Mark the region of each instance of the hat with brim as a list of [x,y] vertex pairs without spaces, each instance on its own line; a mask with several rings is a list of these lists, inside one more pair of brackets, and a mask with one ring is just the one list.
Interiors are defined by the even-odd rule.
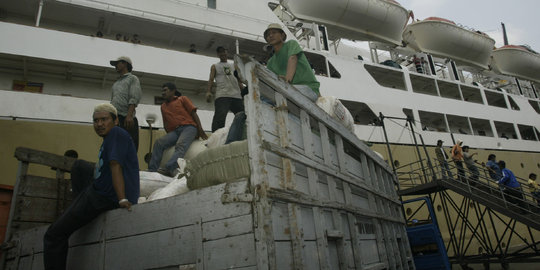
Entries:
[[121,56],[117,58],[118,59],[112,60],[110,61],[110,65],[115,66],[116,66],[116,65],[119,61],[123,61],[128,63],[132,66],[133,66],[132,62],[130,58],[126,56]]
[[266,42],[266,38],[269,30],[271,29],[275,29],[280,31],[285,36],[283,40],[284,41],[286,40],[287,36],[283,29],[281,25],[277,23],[270,23],[267,28],[264,32],[263,36]]

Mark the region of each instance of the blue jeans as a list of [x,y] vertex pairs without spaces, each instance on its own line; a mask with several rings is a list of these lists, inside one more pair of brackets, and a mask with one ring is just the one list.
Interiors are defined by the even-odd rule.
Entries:
[[73,201],[69,207],[54,223],[50,225],[43,238],[44,250],[43,257],[45,270],[66,269],[66,263],[69,245],[69,238],[71,234],[80,228],[89,223],[103,212],[113,209],[118,207],[118,203],[107,198],[97,193],[94,189],[92,185],[88,185]]
[[165,163],[165,169],[170,172],[179,167],[177,163],[178,158],[183,158],[189,147],[197,135],[197,128],[192,125],[185,125],[177,127],[174,131],[169,132],[164,136],[160,138],[154,143],[154,147],[148,169],[150,171],[156,171],[159,167],[164,151],[170,147],[174,145],[175,149],[174,153],[170,159]]
[[228,144],[235,141],[239,141],[243,139],[246,116],[245,112],[240,112],[236,114],[234,119],[229,129],[229,130],[225,144]]
[[212,122],[212,132],[215,132],[216,130],[225,126],[226,117],[229,111],[233,112],[233,114],[237,114],[239,112],[244,111],[243,99],[225,97],[221,97],[216,99],[214,103],[215,111]]

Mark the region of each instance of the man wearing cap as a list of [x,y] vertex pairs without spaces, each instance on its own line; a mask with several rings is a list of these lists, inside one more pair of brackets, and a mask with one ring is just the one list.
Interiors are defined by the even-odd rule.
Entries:
[[234,66],[227,61],[228,59],[227,50],[220,45],[216,50],[218,56],[220,60],[218,63],[212,65],[208,82],[206,97],[207,102],[211,102],[211,90],[215,79],[216,85],[214,105],[215,110],[212,122],[212,132],[215,132],[216,130],[225,126],[226,117],[229,111],[235,114],[244,111],[243,101],[241,95],[241,89],[242,89],[240,80],[234,76]]
[[286,80],[289,83],[293,84],[295,88],[312,101],[316,101],[319,96],[319,88],[320,84],[316,79],[310,65],[299,44],[294,40],[290,40],[285,43],[286,35],[281,25],[275,23],[271,23],[264,32],[264,37],[267,42],[273,46],[274,52],[273,56],[268,61],[267,68]]
[[449,158],[447,154],[442,145],[443,145],[443,141],[442,140],[438,140],[436,150],[435,149],[437,159],[439,162],[441,167],[442,177],[446,179],[447,177],[451,179],[453,176],[451,172],[447,161]]
[[142,91],[138,77],[131,73],[133,67],[131,59],[125,56],[121,56],[115,60],[111,60],[110,64],[115,67],[116,71],[120,75],[112,87],[111,104],[118,110],[118,116],[119,126],[125,129],[132,138],[136,148],[138,151],[139,139],[139,127],[137,118],[135,116],[135,109],[139,103],[142,95]]
[[[66,261],[68,253],[68,244],[70,235],[77,230],[90,222],[103,212],[117,208],[124,208],[130,211],[132,205],[137,203],[140,192],[138,159],[133,141],[129,139],[129,134],[124,130],[118,127],[117,111],[113,105],[104,103],[94,107],[93,120],[94,129],[97,135],[103,138],[103,142],[101,146],[95,168],[85,166],[80,167],[78,162],[75,162],[72,168],[72,172],[79,171],[72,175],[72,182],[89,183],[80,192],[78,196],[74,199],[69,207],[48,229],[44,236],[44,251],[43,255],[45,269],[66,269]],[[69,268],[74,269],[74,264]]]

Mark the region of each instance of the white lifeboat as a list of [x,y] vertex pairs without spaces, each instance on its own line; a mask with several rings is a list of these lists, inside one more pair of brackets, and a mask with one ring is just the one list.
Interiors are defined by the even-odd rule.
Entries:
[[449,58],[460,64],[484,69],[488,69],[491,52],[494,47],[495,41],[486,34],[478,31],[472,31],[459,26],[452,21],[446,19],[435,17],[430,17],[421,21],[417,21],[407,25],[403,33],[403,39],[406,44],[417,51],[428,53],[440,57]]
[[401,45],[401,33],[409,18],[409,12],[397,2],[393,0],[284,0],[279,2],[290,11],[294,16],[303,20],[314,22],[326,26],[328,30],[329,39],[344,38],[355,40],[363,40],[378,41],[397,45]]
[[492,59],[493,57],[492,68],[497,72],[503,74],[512,76],[531,81],[540,82],[540,55],[522,46],[511,45],[507,45],[496,49],[492,53]]

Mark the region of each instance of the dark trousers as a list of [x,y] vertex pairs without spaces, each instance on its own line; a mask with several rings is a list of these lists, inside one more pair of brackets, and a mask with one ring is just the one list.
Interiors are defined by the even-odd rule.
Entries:
[[244,110],[243,100],[235,98],[223,97],[216,99],[214,103],[215,111],[212,122],[212,133],[219,129],[225,126],[226,117],[229,111],[233,112],[235,114]]
[[462,181],[463,183],[465,180],[465,171],[463,166],[463,162],[461,161],[455,161],[456,169],[457,167],[458,180]]
[[[80,228],[89,223],[100,214],[104,212],[118,207],[117,203],[99,194],[94,190],[92,185],[87,185],[73,201],[69,207],[54,223],[50,225],[44,236],[44,269],[51,270],[66,269],[66,264],[69,245],[69,238],[71,234]],[[82,166],[81,168],[72,168],[79,173],[85,172],[88,173],[88,164],[76,162],[73,167]],[[83,176],[84,179],[77,179],[73,174],[71,180],[77,182],[74,186],[81,187],[88,177],[92,178],[92,174]]]
[[526,206],[523,201],[524,200],[523,195],[520,189],[518,188],[505,187],[504,191],[504,195],[506,200],[511,203],[519,206],[525,208]]
[[119,126],[127,131],[131,137],[134,143],[136,150],[137,151],[138,151],[139,145],[139,127],[138,120],[135,116],[134,119],[133,117],[134,123],[133,127],[128,129],[125,125],[125,118],[127,117],[120,115],[118,115],[119,122]]

